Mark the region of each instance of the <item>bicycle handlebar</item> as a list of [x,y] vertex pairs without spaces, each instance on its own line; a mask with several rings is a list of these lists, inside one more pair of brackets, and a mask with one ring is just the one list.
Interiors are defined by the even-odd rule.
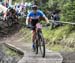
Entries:
[[[27,27],[25,28],[30,28],[31,29],[35,27],[36,26],[33,26],[30,24],[25,26]],[[50,23],[47,24],[42,27],[46,27],[50,26]]]

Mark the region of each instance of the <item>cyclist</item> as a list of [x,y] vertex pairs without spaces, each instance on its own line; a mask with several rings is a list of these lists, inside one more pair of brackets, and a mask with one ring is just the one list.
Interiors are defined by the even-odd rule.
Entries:
[[39,10],[37,5],[33,5],[32,8],[32,9],[28,14],[26,20],[26,24],[27,26],[30,22],[33,27],[34,25],[34,28],[32,30],[32,39],[33,45],[32,46],[34,50],[34,42],[36,30],[36,24],[39,22],[40,18],[44,18],[47,23],[48,24],[49,24],[49,20],[48,19],[45,15],[41,10]]

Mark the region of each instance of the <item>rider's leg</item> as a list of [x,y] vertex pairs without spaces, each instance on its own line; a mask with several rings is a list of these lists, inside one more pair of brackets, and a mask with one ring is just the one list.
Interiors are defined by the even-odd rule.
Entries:
[[32,39],[34,42],[35,36],[36,31],[34,29],[32,32]]
[[32,32],[32,40],[33,44],[32,47],[35,48],[34,44],[35,40],[34,42],[35,38],[35,35],[36,31],[34,29]]

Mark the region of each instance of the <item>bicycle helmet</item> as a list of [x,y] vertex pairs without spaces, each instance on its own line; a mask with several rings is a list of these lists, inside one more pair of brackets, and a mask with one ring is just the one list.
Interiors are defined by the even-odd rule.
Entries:
[[36,5],[32,5],[32,10],[37,10],[38,6]]

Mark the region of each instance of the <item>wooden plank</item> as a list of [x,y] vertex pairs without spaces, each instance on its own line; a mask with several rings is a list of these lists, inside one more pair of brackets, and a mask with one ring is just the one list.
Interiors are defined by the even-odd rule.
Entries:
[[64,24],[68,24],[75,25],[75,22],[68,22],[60,21],[48,20],[51,22],[55,22]]

